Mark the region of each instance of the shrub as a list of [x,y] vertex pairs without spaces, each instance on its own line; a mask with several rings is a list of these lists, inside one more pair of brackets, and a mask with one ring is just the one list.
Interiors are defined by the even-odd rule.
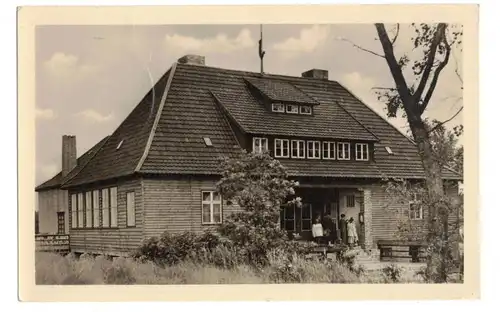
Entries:
[[383,273],[386,280],[386,281],[390,281],[396,283],[400,281],[402,273],[402,271],[400,267],[394,264],[392,264],[387,266],[382,269],[382,273]]

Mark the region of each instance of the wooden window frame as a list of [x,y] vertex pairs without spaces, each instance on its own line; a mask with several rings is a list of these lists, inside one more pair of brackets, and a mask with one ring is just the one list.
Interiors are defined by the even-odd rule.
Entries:
[[[322,157],[323,159],[334,160],[336,159],[336,142],[330,141],[323,141]],[[331,157],[332,149],[333,146],[333,157]],[[327,152],[327,157],[325,157],[325,151]],[[326,144],[327,149],[325,150],[325,146]]]
[[77,204],[78,218],[77,216],[78,223],[77,228],[79,229],[83,229],[85,226],[84,217],[85,219],[84,208],[84,193],[81,192],[77,194]]
[[[355,157],[357,161],[369,161],[369,145],[366,143],[356,143],[355,146]],[[358,157],[358,150],[359,146],[361,148],[359,152],[361,157],[362,158]],[[366,159],[364,158],[363,157],[364,152],[366,152]],[[365,149],[367,150],[364,150]]]
[[[307,159],[321,159],[321,142],[319,141],[307,141],[307,155],[306,153]],[[312,149],[313,153],[313,155],[314,156],[310,157],[309,152],[311,150],[310,147],[310,143],[312,143],[312,145],[314,148]],[[318,151],[318,155],[316,158],[315,154],[317,150]],[[317,144],[317,149],[316,147]]]
[[[102,221],[101,223],[103,228],[110,228],[111,213],[110,210],[111,210],[110,205],[110,189],[108,188],[103,188],[105,189],[101,189],[101,211]],[[105,220],[105,216],[106,214],[106,218]],[[105,225],[105,221],[106,219],[106,223]]]
[[[109,207],[110,211],[110,228],[117,228],[119,227],[118,218],[118,188],[115,186],[109,188],[109,197],[110,203]],[[113,197],[115,200],[115,204],[113,207]],[[114,197],[113,195],[113,190],[116,190]],[[113,224],[113,221],[115,221],[115,224]]]
[[[299,105],[291,104],[287,104],[286,107],[286,113],[289,114],[299,114]],[[293,109],[294,107],[296,110],[295,112]]]
[[[312,204],[308,203],[303,203],[301,209],[301,218],[300,227],[302,232],[308,231],[312,231],[312,223],[313,219],[312,210]],[[308,218],[303,218],[303,210],[305,207],[309,207],[309,211],[310,217]],[[304,229],[303,224],[304,221],[309,221],[309,229]]]
[[[348,142],[337,142],[337,160],[350,160],[350,143]],[[347,146],[347,157],[346,157],[344,148],[342,147]],[[340,156],[341,154],[342,152],[342,157]]]
[[[290,143],[288,139],[274,139],[274,152],[275,158],[289,158],[290,156]],[[281,145],[281,149],[280,147],[281,152],[279,155],[277,152],[277,144],[280,143]],[[285,142],[286,142],[286,149],[283,147]],[[286,156],[284,153],[286,150]]]
[[[272,112],[283,113],[285,113],[285,104],[281,103],[273,103],[271,104],[272,108]],[[281,109],[275,109],[275,107],[281,107]]]
[[[306,105],[301,105],[299,109],[299,113],[302,115],[312,115],[312,106]],[[304,108],[308,108],[309,110],[309,112],[304,112],[302,109]]]
[[[212,190],[201,190],[201,219],[202,225],[214,225],[221,224],[223,221],[223,202],[221,194],[216,191]],[[215,223],[214,219],[214,204],[219,204],[220,206],[220,221]],[[210,221],[205,223],[204,218],[204,205],[210,205]],[[204,199],[204,193],[210,193],[210,200],[206,201]],[[217,201],[214,200],[214,194],[218,194],[219,196],[219,200]]]
[[[58,235],[62,235],[66,234],[66,230],[65,223],[66,223],[65,216],[65,212],[63,211],[59,211],[55,214],[57,214],[57,233]],[[62,214],[62,232],[61,229],[60,217]]]
[[96,228],[100,228],[102,225],[101,221],[101,217],[100,200],[100,194],[99,190],[93,190],[92,193],[92,198],[93,218],[93,227]]
[[[305,159],[306,157],[306,141],[304,140],[291,140],[290,149],[291,149],[290,153],[290,157],[294,159]],[[295,157],[293,154],[293,147],[295,143],[296,145],[297,154]],[[300,148],[300,144],[302,143],[302,149]],[[301,157],[301,152],[302,150],[302,155]]]
[[[356,206],[356,198],[355,194],[346,194],[345,197],[345,207],[348,208],[355,208]],[[352,198],[352,205],[348,205],[350,204],[350,198]]]
[[[252,151],[255,153],[263,153],[268,151],[268,139],[263,137],[253,137],[252,144]],[[259,150],[256,150],[256,144],[257,140],[259,143]],[[263,142],[265,142],[265,146],[264,147]]]
[[[408,214],[409,219],[417,221],[418,220],[423,220],[423,209],[421,200],[418,199],[416,194],[414,194],[413,199],[409,201]],[[412,205],[417,205],[418,211],[418,217],[416,217],[415,210],[417,209],[412,209]],[[413,211],[413,215],[412,213]]]
[[[293,205],[285,205],[287,206],[283,206],[283,226],[282,230],[284,230],[288,232],[296,232],[297,225],[296,224],[296,215],[295,206]],[[293,219],[293,230],[290,230],[286,228],[287,221],[292,221]],[[292,209],[293,214],[293,218],[291,219],[287,218],[287,209]]]
[[[136,227],[136,206],[135,195],[135,191],[130,191],[126,192],[126,223],[127,227]],[[132,201],[133,206],[129,206],[129,196],[132,195]],[[131,213],[131,208],[133,208],[133,219],[129,217]],[[133,222],[129,222],[133,220]]]
[[71,220],[71,229],[77,229],[78,227],[78,219],[77,200],[77,194],[71,194],[70,199]]
[[92,203],[93,205],[92,196],[92,191],[88,191],[86,192],[85,193],[85,200],[84,204],[85,210],[85,228],[92,228],[93,226],[93,210]]

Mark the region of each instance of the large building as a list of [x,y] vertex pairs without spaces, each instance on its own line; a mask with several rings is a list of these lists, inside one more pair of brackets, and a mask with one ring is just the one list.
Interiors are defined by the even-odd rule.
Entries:
[[[379,239],[394,237],[398,217],[386,208],[387,199],[382,186],[383,178],[402,178],[417,181],[425,177],[415,144],[336,81],[328,80],[328,71],[316,69],[307,70],[299,77],[265,74],[209,67],[202,56],[188,55],[178,59],[111,135],[100,142],[77,160],[71,137],[63,139],[63,172],[37,188],[39,195],[40,231],[57,231],[57,221],[62,211],[67,212],[67,226],[72,251],[123,255],[137,247],[143,238],[159,235],[163,232],[201,231],[219,224],[238,207],[229,204],[215,192],[215,184],[220,178],[218,156],[235,156],[243,149],[257,152],[268,151],[286,167],[291,177],[299,182],[296,192],[304,203],[302,207],[288,208],[282,214],[281,225],[291,233],[299,233],[305,239],[310,238],[312,218],[329,212],[335,219],[343,214],[356,220],[362,245],[371,249]],[[407,203],[398,207],[417,222],[425,222],[426,212]],[[462,176],[446,169],[442,174],[444,179],[457,182]],[[448,191],[457,192],[457,185]]]

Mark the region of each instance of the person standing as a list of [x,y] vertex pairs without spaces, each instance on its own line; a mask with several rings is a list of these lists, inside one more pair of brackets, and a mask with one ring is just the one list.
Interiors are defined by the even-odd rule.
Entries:
[[326,237],[327,241],[328,244],[333,243],[335,234],[334,231],[334,223],[332,217],[331,218],[330,213],[327,212],[323,219],[323,223],[324,235]]
[[345,217],[345,214],[341,214],[341,218],[339,221],[340,234],[341,238],[343,244],[347,244],[347,221]]
[[315,241],[315,242],[319,244],[321,241],[322,236],[323,238],[323,227],[321,223],[321,219],[318,215],[315,219],[314,223],[312,226],[312,232],[313,238]]
[[356,227],[354,221],[355,220],[351,217],[348,222],[347,224],[347,228],[348,244],[351,247],[355,245],[357,243],[358,239]]

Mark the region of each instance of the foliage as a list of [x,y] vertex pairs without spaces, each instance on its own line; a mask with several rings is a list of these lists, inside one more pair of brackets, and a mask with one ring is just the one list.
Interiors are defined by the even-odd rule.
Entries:
[[392,281],[390,282],[396,283],[400,281],[402,273],[402,271],[400,267],[394,264],[392,264],[383,268],[382,271],[387,281]]

